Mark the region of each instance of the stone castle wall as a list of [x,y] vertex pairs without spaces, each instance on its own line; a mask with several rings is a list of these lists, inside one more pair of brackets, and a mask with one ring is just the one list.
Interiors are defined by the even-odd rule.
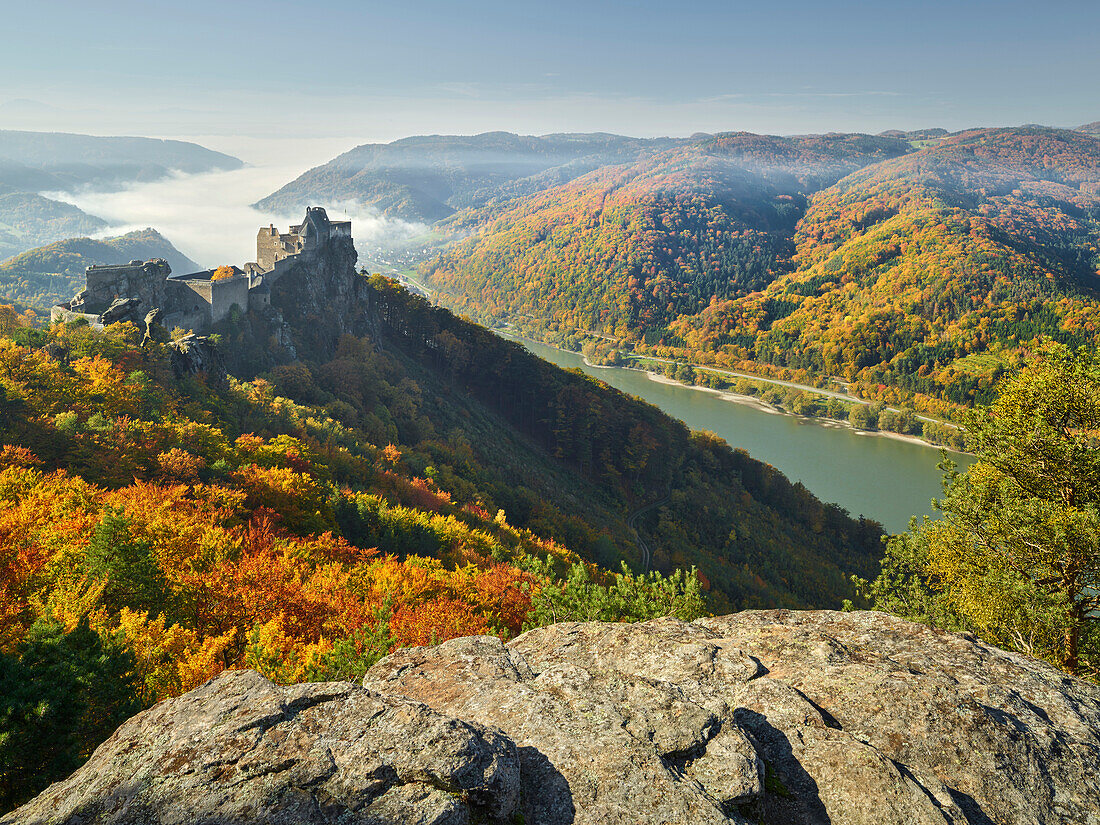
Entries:
[[163,306],[166,300],[166,280],[171,272],[169,265],[161,259],[154,259],[147,262],[133,261],[128,264],[113,266],[91,266],[86,271],[86,287],[83,293],[83,312],[95,314],[101,313],[108,308],[115,298],[139,298],[146,309],[158,306]]
[[330,222],[324,208],[310,207],[302,224],[290,227],[290,233],[281,233],[272,226],[261,228],[257,235],[257,262],[248,264],[231,277],[213,281],[211,270],[172,278],[169,264],[160,259],[114,266],[93,266],[86,269],[86,289],[71,302],[52,308],[51,319],[60,322],[82,319],[97,325],[102,323],[101,315],[117,299],[136,299],[121,318],[117,308],[111,317],[139,323],[152,308],[161,309],[161,323],[170,329],[177,327],[194,331],[204,330],[229,316],[234,304],[244,311],[251,309],[261,311],[272,306],[271,287],[304,260],[312,260],[337,239],[351,241],[350,222]]
[[203,301],[211,323],[215,323],[227,317],[233,305],[237,306],[243,311],[247,310],[248,302],[249,280],[247,276],[236,276],[229,279],[201,281],[185,281],[186,286]]
[[282,234],[272,226],[259,229],[257,237],[257,262],[262,270],[268,271],[278,262],[301,251],[302,245],[298,236],[292,233]]
[[168,280],[169,301],[163,308],[165,313],[163,323],[168,328],[177,327],[194,330],[201,330],[228,316],[233,305],[237,305],[242,311],[247,310],[249,303],[249,276],[239,275],[231,278],[214,281],[207,278],[177,278]]
[[291,271],[297,264],[297,258],[300,256],[292,256],[278,260],[274,263],[270,270],[263,274],[263,282],[270,287],[275,283],[287,272]]

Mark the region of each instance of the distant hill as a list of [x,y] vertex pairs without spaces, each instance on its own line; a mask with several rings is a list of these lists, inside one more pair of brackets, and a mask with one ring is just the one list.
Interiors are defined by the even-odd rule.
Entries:
[[157,180],[176,172],[193,173],[242,167],[240,159],[188,142],[137,137],[100,137],[75,134],[0,130],[0,259],[63,239],[95,233],[106,227],[106,222],[71,205],[43,197],[41,193],[87,189],[114,190],[133,183]]
[[37,168],[8,158],[0,157],[0,189],[6,192],[27,192],[58,191],[68,188],[66,182],[61,178],[41,168]]
[[966,404],[985,397],[1012,347],[1041,333],[1076,342],[1095,339],[1094,313],[1100,308],[1100,141],[1079,131],[1021,127],[977,130],[936,138],[914,152],[909,135],[782,138],[742,134],[714,136],[625,166],[603,169],[542,193],[455,216],[445,224],[459,239],[421,270],[445,303],[484,321],[532,324],[538,334],[590,331],[641,351],[741,368],[805,370],[808,376],[842,375],[870,386],[889,385]]
[[688,143],[688,139],[640,139],[608,134],[559,134],[536,137],[494,132],[471,136],[415,136],[385,144],[365,144],[305,173],[254,205],[268,211],[294,212],[310,204],[351,201],[403,220],[431,222],[443,219],[464,208],[483,206],[495,199],[521,197],[566,182],[602,166],[635,161],[640,155]]
[[165,177],[173,171],[191,173],[238,168],[243,165],[239,159],[189,142],[138,137],[103,137],[63,133],[0,130],[0,184],[15,190],[34,192],[69,190],[84,187],[111,189],[132,182],[150,181]]
[[95,216],[87,214],[74,205],[53,200],[37,194],[22,192],[7,192],[0,195],[0,258],[9,256],[66,238],[94,233],[107,227],[107,222]]
[[1038,128],[976,130],[952,136],[924,150],[860,170],[814,196],[795,233],[796,252],[790,264],[761,294],[713,304],[696,317],[683,317],[670,327],[668,339],[689,352],[711,350],[824,375],[842,375],[872,384],[888,384],[966,404],[986,399],[1003,358],[1019,343],[1042,333],[1074,344],[1097,340],[1095,319],[1100,298],[1100,140],[1074,131]]
[[1100,121],[1089,123],[1077,127],[1077,131],[1083,132],[1087,134],[1100,136]]
[[0,263],[0,299],[18,301],[43,310],[68,299],[84,287],[84,270],[88,265],[124,263],[134,259],[165,258],[176,273],[201,270],[199,265],[182,254],[165,238],[151,227],[106,240],[95,240],[88,238],[72,238],[28,251]]
[[879,134],[883,137],[891,137],[906,140],[915,148],[923,148],[938,142],[950,134],[945,128],[927,128],[908,131],[894,130],[888,130]]
[[739,132],[730,132],[707,137],[685,151],[685,155],[696,153],[726,160],[744,167],[798,193],[808,193],[828,185],[856,170],[879,161],[903,155],[912,150],[906,140],[888,137],[854,134],[805,135],[786,137]]
[[887,130],[878,134],[881,136],[899,138],[909,140],[939,138],[946,137],[949,133],[946,129],[940,128],[928,128],[924,129],[907,131],[897,130]]
[[469,238],[455,244],[422,270],[429,284],[448,294],[447,303],[487,321],[531,313],[571,328],[654,340],[676,318],[701,312],[713,299],[722,300],[764,289],[795,250],[790,240],[807,204],[806,193],[831,184],[863,165],[903,154],[911,148],[904,140],[860,135],[809,136],[790,138],[729,132],[666,151],[628,165],[604,168],[541,193],[454,217],[446,226]]

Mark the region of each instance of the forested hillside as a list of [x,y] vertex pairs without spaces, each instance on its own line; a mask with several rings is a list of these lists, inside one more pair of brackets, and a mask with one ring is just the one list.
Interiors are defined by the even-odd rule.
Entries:
[[0,300],[15,301],[44,309],[65,301],[84,288],[84,273],[87,266],[98,264],[120,264],[136,259],[165,258],[175,273],[197,272],[201,267],[179,251],[152,227],[144,230],[136,230],[116,238],[96,240],[85,237],[70,238],[25,252],[0,263]]
[[629,165],[604,168],[557,188],[457,215],[442,225],[456,241],[419,271],[445,303],[489,323],[509,321],[545,338],[590,333],[617,341],[620,347],[689,362],[814,377],[832,376],[961,404],[987,399],[993,380],[1017,359],[1019,345],[1043,333],[1064,341],[1094,341],[1100,241],[1100,140],[1083,132],[1023,127],[972,131],[954,135],[893,133],[878,137],[838,135],[784,139],[742,134],[710,136]]
[[720,301],[761,290],[771,282],[795,250],[790,238],[807,205],[803,192],[834,181],[863,164],[904,153],[909,145],[896,139],[853,136],[778,138],[740,133],[705,139],[689,148],[671,150],[630,165],[605,168],[535,196],[461,215],[446,226],[457,234],[476,232],[421,269],[428,283],[450,296],[447,303],[489,321],[533,314],[560,326],[656,343],[670,323],[681,316],[698,314],[714,300]]
[[0,259],[33,248],[68,238],[91,234],[107,227],[107,222],[95,216],[87,214],[75,206],[35,194],[22,192],[4,192],[0,188]]
[[987,399],[993,380],[1015,357],[1017,346],[1042,334],[1067,342],[1095,341],[1100,260],[1100,140],[1073,132],[1037,128],[968,131],[913,154],[861,170],[815,196],[795,235],[797,250],[789,269],[760,294],[714,305],[695,318],[682,318],[670,328],[668,343],[683,353],[704,351],[900,387],[965,404]]
[[[488,510],[503,509],[513,523],[556,538],[587,557],[614,569],[622,559],[635,566],[643,556],[626,521],[632,512],[660,501],[637,525],[652,554],[652,565],[664,571],[697,564],[721,599],[734,603],[757,602],[761,586],[769,594],[761,600],[842,598],[847,586],[840,571],[869,562],[877,553],[877,525],[852,521],[833,506],[823,504],[773,469],[732,450],[713,437],[695,434],[654,408],[580,375],[564,372],[523,349],[418,298],[385,278],[372,278],[366,298],[373,347],[315,362],[277,367],[269,374],[280,392],[302,402],[323,403],[363,430],[367,441],[423,446],[423,463],[444,474],[466,465],[466,454],[453,448],[454,435],[471,447],[480,467],[479,493]],[[256,332],[244,324],[223,328],[225,352],[242,364],[258,361],[248,350]],[[819,571],[811,581],[796,573],[799,568]],[[359,361],[374,364],[376,372],[364,373]],[[380,392],[388,386],[399,388],[391,397]],[[763,568],[789,568],[773,576]]]
[[[101,334],[83,325],[55,327],[48,333],[22,327],[12,313],[3,347],[3,432],[9,463],[31,474],[7,490],[10,546],[24,548],[6,560],[9,620],[18,622],[46,604],[58,581],[43,567],[56,547],[85,547],[108,502],[130,512],[125,496],[150,495],[164,518],[207,517],[231,526],[271,511],[276,535],[317,536],[327,531],[383,553],[450,558],[433,527],[386,527],[388,516],[358,514],[363,494],[375,497],[367,509],[405,505],[492,532],[506,524],[531,533],[526,547],[537,555],[553,545],[564,558],[582,556],[615,570],[622,561],[667,571],[699,565],[715,606],[836,605],[848,592],[847,573],[871,570],[880,550],[878,525],[853,521],[770,468],[710,436],[695,434],[648,405],[551,365],[378,277],[370,284],[377,327],[375,340],[345,337],[331,361],[287,365],[247,384],[173,379],[168,349],[138,348],[139,334],[122,324]],[[163,564],[180,564],[161,543],[169,535],[141,534]],[[636,525],[648,554],[627,522],[637,509],[645,512]],[[86,513],[79,518],[57,511],[70,505]]]
[[636,332],[662,328],[679,316],[700,312],[714,296],[721,300],[761,289],[773,279],[776,262],[794,252],[788,240],[804,204],[756,174],[704,155],[687,158],[663,156],[628,166],[604,168],[496,214],[491,208],[450,224],[459,233],[488,218],[482,232],[456,245],[421,270],[429,285],[454,297],[447,302],[457,309],[490,322],[528,314],[550,319],[564,327],[629,337]]

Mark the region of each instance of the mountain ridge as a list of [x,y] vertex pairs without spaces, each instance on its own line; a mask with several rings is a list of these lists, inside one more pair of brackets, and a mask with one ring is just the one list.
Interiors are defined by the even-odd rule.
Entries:
[[[710,308],[696,319],[682,318],[672,329],[683,336],[688,348],[703,347],[706,337],[756,332],[751,348],[741,350],[742,357],[875,383],[885,383],[967,404],[987,393],[993,374],[972,375],[954,365],[972,352],[993,351],[1007,354],[1038,333],[1081,343],[1091,339],[1086,318],[1098,301],[1100,220],[1100,140],[1067,130],[1033,129],[974,130],[954,135],[911,155],[862,169],[815,196],[795,235],[796,252],[789,267],[759,297]],[[746,323],[769,301],[775,308],[755,330]]]
[[578,164],[577,169],[607,165],[634,157],[644,152],[687,141],[673,138],[640,139],[603,133],[526,136],[503,132],[489,132],[470,136],[436,135],[407,137],[388,144],[363,144],[304,174],[253,205],[262,209],[296,209],[319,200],[329,202],[352,200],[387,215],[413,221],[433,221],[446,218],[460,209],[488,202],[501,187],[521,186],[520,181],[557,169],[571,179],[576,173],[567,171],[568,164]]
[[84,187],[113,188],[127,182],[145,182],[165,177],[172,171],[191,173],[238,168],[243,165],[241,159],[186,141],[141,137],[94,136],[74,133],[0,130],[0,157],[10,165],[10,171],[0,162],[0,184],[5,184],[16,174],[35,174],[39,176],[29,188],[26,181],[10,184],[23,191],[60,191]]
[[451,296],[447,303],[465,312],[483,312],[518,313],[538,304],[547,291],[555,293],[544,309],[553,308],[557,324],[609,334],[644,338],[647,328],[662,328],[681,314],[696,314],[711,303],[765,288],[794,249],[789,240],[806,205],[806,192],[834,182],[860,166],[910,151],[905,141],[856,135],[783,138],[742,133],[728,133],[705,138],[688,147],[666,151],[625,166],[605,167],[542,193],[458,215],[447,226],[472,233],[468,240],[460,240],[420,270],[428,283]]

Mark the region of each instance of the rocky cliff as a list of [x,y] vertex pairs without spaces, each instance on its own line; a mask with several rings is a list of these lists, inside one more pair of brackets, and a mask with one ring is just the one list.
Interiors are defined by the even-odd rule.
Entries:
[[362,335],[369,331],[367,281],[356,270],[357,255],[351,237],[336,237],[316,250],[308,250],[278,261],[272,271],[264,274],[262,290],[267,294],[267,301],[249,299],[250,311],[242,318],[229,318],[213,325],[213,330],[225,338],[224,355],[229,372],[240,377],[251,377],[275,365],[302,359],[325,361],[333,355],[339,338],[345,334]]
[[688,624],[668,619],[639,624],[563,624],[530,632],[505,645],[492,636],[458,639],[433,648],[404,649],[379,662],[359,685],[339,683],[278,687],[248,671],[227,672],[191,693],[160,704],[124,724],[84,767],[0,823],[374,823],[763,823],[1045,825],[1100,822],[1100,686],[1070,678],[1038,661],[998,650],[965,635],[947,634],[876,613],[753,611]]
[[316,357],[331,356],[340,334],[361,332],[366,284],[355,268],[357,257],[351,236],[335,238],[316,251],[304,252],[280,262],[272,276],[265,276],[265,283],[271,279],[271,307],[280,312],[298,349]]

